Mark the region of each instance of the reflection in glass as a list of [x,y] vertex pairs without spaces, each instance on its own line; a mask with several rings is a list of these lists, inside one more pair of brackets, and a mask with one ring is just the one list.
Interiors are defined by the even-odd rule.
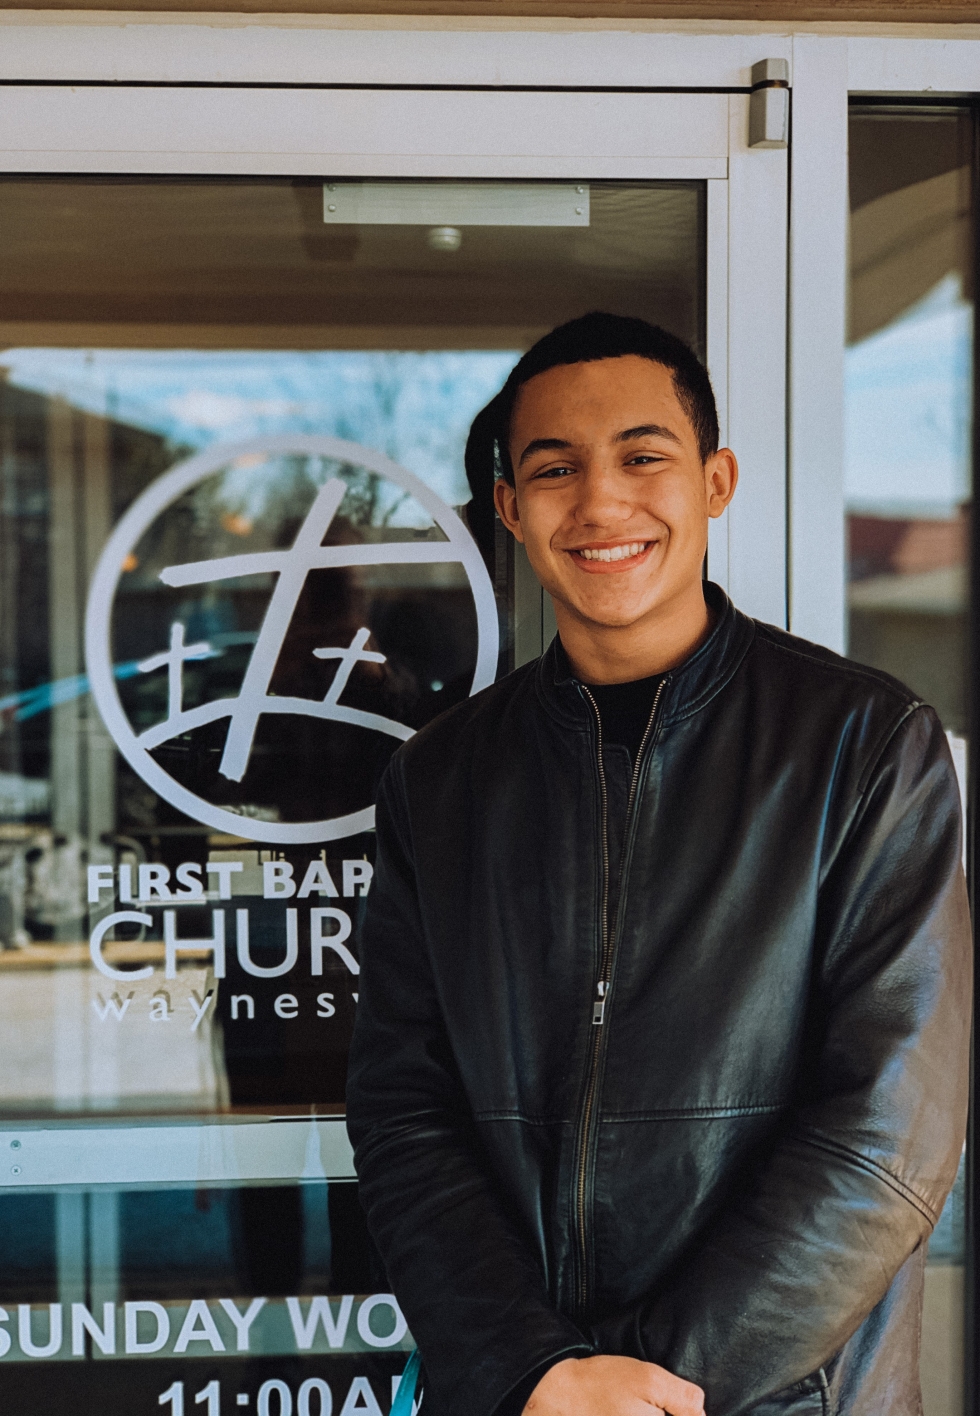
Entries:
[[[448,508],[462,500],[462,447],[469,419],[505,378],[515,354],[367,354],[210,356],[225,390],[240,378],[232,437],[181,422],[204,375],[200,354],[108,354],[81,359],[73,350],[11,350],[2,407],[17,458],[7,472],[25,505],[33,482],[46,555],[21,555],[11,610],[34,597],[50,611],[43,619],[10,616],[18,688],[3,699],[4,774],[0,1005],[12,1058],[0,1070],[0,1104],[14,1111],[220,1109],[238,1103],[341,1104],[355,985],[337,950],[328,946],[320,975],[310,975],[310,910],[326,906],[348,917],[356,951],[356,911],[343,864],[372,854],[363,826],[341,844],[306,848],[293,857],[300,888],[311,858],[322,855],[323,879],[307,890],[301,925],[303,964],[289,982],[300,1001],[295,1021],[271,1011],[287,984],[237,978],[236,909],[250,910],[249,958],[263,968],[282,945],[284,906],[264,900],[260,852],[238,850],[228,883],[227,960],[223,980],[215,979],[213,950],[181,948],[177,977],[162,978],[164,905],[180,911],[180,939],[211,937],[224,847],[246,844],[254,821],[309,822],[366,810],[390,753],[402,738],[471,690],[478,649],[473,592],[459,559],[428,559],[446,549],[446,534],[406,488],[355,464],[312,456],[238,455],[156,514],[121,562],[110,626],[112,674],[127,721],[169,778],[241,821],[232,837],[187,818],[118,755],[91,700],[80,639],[85,585],[114,521],[167,467],[201,446],[268,439],[269,400],[256,396],[259,376],[279,392],[278,435],[316,422],[411,462]],[[259,719],[238,766],[226,764],[228,717],[192,720],[240,694],[280,574],[271,570],[174,586],[164,578],[193,562],[290,552],[328,481],[340,490],[317,540],[328,547],[376,547],[380,561],[310,571],[275,642],[269,696],[309,706],[308,715],[268,713]],[[110,979],[91,969],[88,935],[107,914],[124,908],[150,913],[151,925],[119,924],[107,934],[101,955],[113,970],[156,970],[152,977]],[[311,716],[333,695],[341,711],[372,714],[388,731]],[[86,517],[51,523],[55,474],[68,480],[65,513],[83,504]],[[136,427],[89,410],[96,404],[127,410]],[[31,522],[7,513],[20,552]],[[67,466],[51,467],[62,438]],[[58,388],[70,389],[81,408],[58,397]],[[175,705],[186,717],[171,731]]]
[[[591,183],[586,223],[525,226],[516,203],[512,224],[432,235],[432,224],[326,224],[322,180],[11,179],[0,182],[0,1074],[0,1378],[0,1407],[11,1416],[248,1409],[262,1416],[384,1416],[411,1337],[400,1328],[360,1214],[342,1118],[348,1045],[358,994],[357,934],[373,871],[370,820],[318,834],[307,823],[367,815],[387,760],[402,738],[512,664],[541,627],[540,604],[522,607],[509,549],[485,569],[465,533],[467,427],[526,347],[551,326],[595,308],[650,317],[704,350],[704,184]],[[92,618],[105,654],[85,655],[85,613],[100,564],[109,584]],[[202,456],[208,469],[160,500],[161,479]],[[325,437],[359,445],[359,452],[310,445]],[[283,592],[300,548],[306,569]],[[123,545],[109,538],[139,514]]]
[[[850,119],[850,340],[846,356],[846,445],[845,486],[848,540],[848,623],[850,656],[896,676],[936,708],[947,730],[965,798],[968,646],[967,630],[972,469],[971,434],[973,315],[971,180],[972,126],[966,112],[857,107]],[[963,1297],[965,1164],[929,1246],[921,1366],[925,1416],[959,1416],[963,1402]]]

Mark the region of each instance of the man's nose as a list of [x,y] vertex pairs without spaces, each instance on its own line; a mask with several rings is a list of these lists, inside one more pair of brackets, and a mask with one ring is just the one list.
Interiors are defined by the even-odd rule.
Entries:
[[576,519],[583,525],[599,527],[614,524],[631,516],[633,507],[629,492],[629,481],[618,467],[597,461],[586,466],[579,484],[580,492],[575,509]]

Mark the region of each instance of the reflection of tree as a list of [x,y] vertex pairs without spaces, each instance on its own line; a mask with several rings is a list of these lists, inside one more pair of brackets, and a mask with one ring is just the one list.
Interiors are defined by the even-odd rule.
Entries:
[[378,511],[380,497],[381,481],[376,474],[360,469],[344,469],[345,474],[344,478],[348,489],[343,501],[341,514],[338,520],[346,520],[348,524],[357,527],[371,527],[379,524]]
[[404,354],[376,351],[371,355],[369,364],[370,376],[359,380],[364,396],[359,407],[351,415],[345,408],[336,417],[336,435],[352,441],[369,443],[397,461],[401,450],[398,425],[400,408],[406,387]]
[[[248,549],[279,548],[289,545],[322,484],[311,473],[310,458],[290,455],[266,459],[257,467],[255,476],[243,477],[236,468],[198,484],[189,494],[193,510],[194,529],[202,557],[236,553],[244,549],[243,539],[248,537]],[[186,550],[170,564],[182,559],[197,558]]]
[[381,525],[385,527],[389,526],[394,516],[410,498],[410,494],[406,492],[388,508],[381,521]]
[[[242,550],[279,549],[290,545],[325,480],[339,476],[347,486],[342,506],[330,529],[329,542],[360,539],[355,535],[346,534],[344,528],[374,528],[388,526],[395,511],[412,502],[411,496],[373,472],[360,467],[321,459],[290,455],[267,459],[249,479],[236,476],[236,469],[201,483],[189,493],[183,519],[178,502],[170,514],[180,524],[162,532],[162,539],[153,551],[153,563],[172,564],[184,560],[234,554]],[[416,506],[413,523],[432,525],[429,516]]]

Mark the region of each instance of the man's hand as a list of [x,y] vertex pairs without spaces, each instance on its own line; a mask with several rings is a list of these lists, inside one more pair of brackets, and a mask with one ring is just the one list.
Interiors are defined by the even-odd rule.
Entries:
[[588,1358],[563,1360],[550,1368],[535,1388],[524,1407],[524,1416],[656,1416],[660,1412],[672,1416],[704,1416],[704,1395],[701,1389],[654,1364],[625,1357],[600,1355]]

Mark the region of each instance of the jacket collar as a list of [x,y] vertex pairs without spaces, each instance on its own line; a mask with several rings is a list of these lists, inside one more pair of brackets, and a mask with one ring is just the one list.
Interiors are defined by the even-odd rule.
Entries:
[[[704,584],[705,599],[716,616],[715,623],[707,639],[687,661],[671,671],[664,693],[661,723],[666,727],[695,713],[721,691],[736,671],[749,648],[755,633],[755,622],[737,610],[723,590],[707,580]],[[557,636],[537,662],[535,677],[538,696],[547,712],[567,726],[582,729],[591,723],[591,710]]]

